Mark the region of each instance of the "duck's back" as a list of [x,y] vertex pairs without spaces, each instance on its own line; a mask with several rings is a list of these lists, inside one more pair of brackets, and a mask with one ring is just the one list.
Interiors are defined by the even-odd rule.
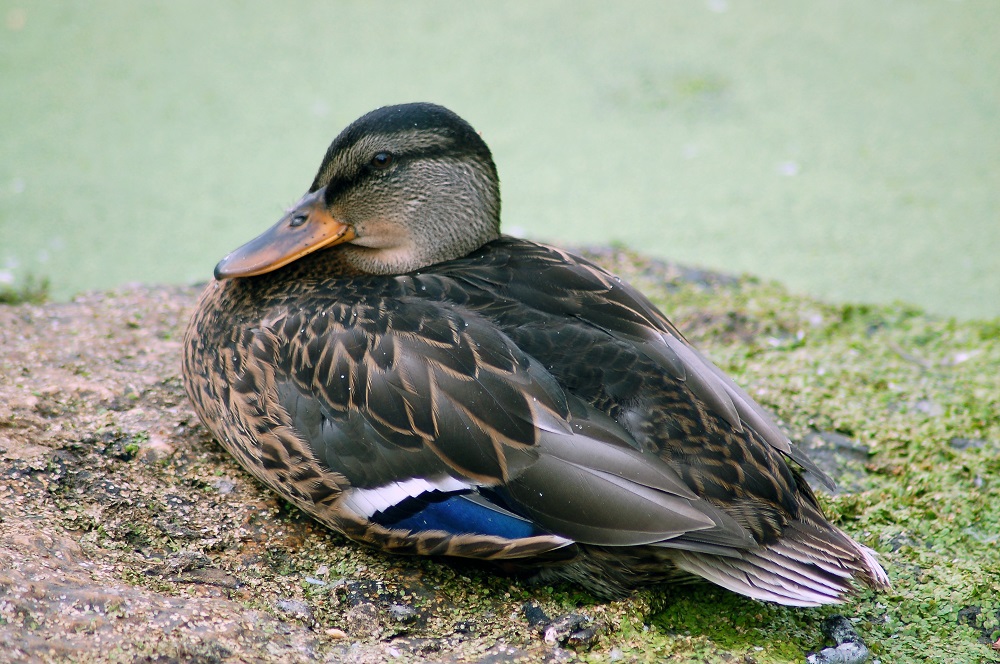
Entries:
[[185,370],[187,388],[204,422],[252,473],[317,518],[352,537],[395,551],[513,559],[545,558],[547,575],[569,577],[602,594],[613,595],[684,570],[751,596],[792,604],[816,604],[839,600],[855,578],[878,587],[887,581],[871,554],[824,520],[810,491],[787,459],[812,467],[750,398],[684,341],[680,334],[638,291],[586,261],[548,247],[504,237],[463,258],[400,276],[346,274],[333,251],[316,253],[271,274],[210,284],[188,331]]

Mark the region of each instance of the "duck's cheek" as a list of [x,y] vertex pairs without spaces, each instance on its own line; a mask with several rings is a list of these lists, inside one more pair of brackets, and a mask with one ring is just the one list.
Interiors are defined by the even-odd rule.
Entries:
[[358,221],[355,226],[356,230],[355,238],[351,241],[353,245],[372,249],[395,250],[414,246],[413,236],[407,229],[406,221],[391,219],[381,216],[377,216]]

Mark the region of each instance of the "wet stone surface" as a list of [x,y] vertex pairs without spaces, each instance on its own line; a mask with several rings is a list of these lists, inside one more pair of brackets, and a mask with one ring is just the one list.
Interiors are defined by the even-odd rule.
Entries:
[[598,637],[582,625],[554,632],[548,639],[518,611],[530,589],[490,566],[390,557],[349,542],[318,525],[256,483],[207,434],[190,407],[180,379],[181,338],[200,288],[153,287],[82,296],[67,304],[0,306],[0,505],[0,662],[65,661],[399,661],[560,661],[573,657],[571,648],[590,648]]
[[[868,461],[870,454],[868,447],[848,437],[834,431],[816,431],[806,434],[801,440],[795,441],[798,445],[820,469],[833,479],[837,484],[834,494],[853,491],[858,488],[858,481],[864,474],[864,464]],[[827,487],[810,473],[806,471],[805,478],[815,490],[828,492]]]
[[822,626],[824,634],[835,643],[835,647],[826,648],[819,652],[808,656],[806,661],[810,664],[863,664],[869,660],[871,654],[869,650],[848,620],[842,616],[836,614],[824,621]]

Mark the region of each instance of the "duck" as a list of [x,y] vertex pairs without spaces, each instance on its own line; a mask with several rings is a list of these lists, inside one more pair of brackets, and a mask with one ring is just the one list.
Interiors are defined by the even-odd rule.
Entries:
[[568,251],[500,233],[500,183],[491,150],[468,121],[431,102],[379,107],[350,124],[332,142],[308,191],[276,224],[220,260],[184,334],[184,386],[202,423],[242,467],[266,486],[333,531],[390,553],[477,559],[526,573],[539,582],[576,584],[599,598],[613,600],[654,584],[680,583],[697,577],[757,600],[804,607],[843,602],[862,589],[885,590],[890,582],[875,553],[829,522],[802,474],[807,471],[829,486],[833,483],[781,430],[771,415],[696,349],[651,301],[623,279]]

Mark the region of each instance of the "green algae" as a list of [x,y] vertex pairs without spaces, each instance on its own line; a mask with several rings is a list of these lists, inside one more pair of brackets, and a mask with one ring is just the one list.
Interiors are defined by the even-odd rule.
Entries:
[[[671,594],[672,605],[649,618],[668,641],[675,631],[709,641],[688,650],[685,656],[701,657],[706,650],[752,656],[757,662],[801,661],[802,649],[820,646],[819,619],[838,612],[850,617],[876,657],[884,661],[1000,661],[1000,654],[983,642],[1000,638],[997,591],[1000,587],[1000,356],[997,321],[962,322],[927,315],[913,306],[830,305],[794,295],[777,285],[743,277],[734,288],[718,290],[683,283],[668,293],[646,290],[703,351],[781,418],[797,439],[811,430],[833,430],[865,444],[871,451],[859,492],[820,497],[830,518],[859,541],[878,550],[893,583],[892,591],[878,595],[866,592],[849,605],[819,610],[795,610],[761,605],[705,588],[679,598]],[[960,622],[959,613],[971,608],[976,616]]]
[[41,304],[49,299],[50,283],[47,278],[37,278],[30,274],[22,282],[9,284],[0,284],[0,304],[9,305],[24,303]]

